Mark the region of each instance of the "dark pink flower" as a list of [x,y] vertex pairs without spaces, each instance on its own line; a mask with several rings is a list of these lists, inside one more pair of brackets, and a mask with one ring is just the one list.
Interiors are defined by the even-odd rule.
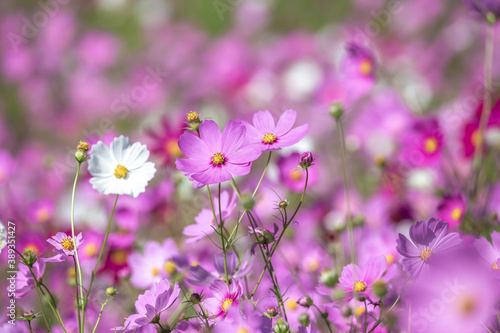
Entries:
[[[73,241],[72,236],[68,236],[66,233],[59,232],[50,239],[47,240],[47,242],[54,246],[54,252],[56,252],[56,256],[49,258],[43,259],[47,262],[62,262],[66,260],[68,256],[75,256],[75,245]],[[82,233],[79,233],[75,238],[76,243],[76,247],[79,248],[83,244]]]
[[466,202],[461,194],[458,193],[452,196],[445,196],[442,200],[438,206],[438,210],[437,217],[445,222],[448,222],[451,228],[457,227],[461,222],[466,210]]
[[215,280],[209,287],[214,297],[207,299],[204,305],[212,315],[219,318],[225,316],[231,307],[237,307],[239,303],[238,304],[238,299],[243,293],[243,289],[241,285],[238,280],[233,280],[230,286],[228,288],[227,284],[220,280]]
[[259,144],[263,152],[264,151],[279,150],[284,147],[288,147],[297,143],[305,137],[308,131],[308,125],[306,124],[292,129],[293,126],[296,120],[296,111],[289,109],[283,112],[275,126],[275,123],[272,114],[268,111],[259,111],[253,115],[253,126],[245,122],[243,122],[247,129],[247,142]]
[[200,137],[190,132],[185,132],[181,137],[179,141],[179,148],[189,159],[177,158],[176,163],[177,168],[182,171],[191,179],[203,185],[215,184],[230,180],[234,176],[241,176],[246,175],[250,172],[252,161],[256,160],[261,154],[261,149],[256,145],[245,145],[244,142],[246,131],[244,126],[239,121],[230,121],[226,126],[222,134],[217,124],[213,121],[209,120],[205,120],[199,127],[199,131]]
[[347,294],[350,298],[354,295],[358,297],[365,297],[371,299],[375,299],[372,287],[374,282],[382,278],[387,269],[387,259],[383,256],[371,257],[363,267],[354,264],[350,264],[344,267],[341,275],[339,279],[339,285]]

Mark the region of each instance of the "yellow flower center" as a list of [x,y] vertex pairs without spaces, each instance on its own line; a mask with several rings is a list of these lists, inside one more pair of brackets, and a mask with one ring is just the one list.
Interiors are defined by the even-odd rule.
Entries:
[[365,311],[364,307],[360,306],[358,307],[354,310],[354,314],[358,317],[362,315]]
[[429,260],[433,253],[432,250],[428,249],[424,249],[421,253],[421,257],[424,262],[427,262]]
[[37,220],[41,222],[47,222],[50,218],[51,215],[50,214],[49,210],[46,208],[40,208],[36,213]]
[[191,262],[190,265],[190,266],[195,267],[199,265],[199,261],[195,260]]
[[245,328],[239,328],[237,331],[237,333],[248,333],[248,330]]
[[496,261],[495,263],[493,263],[491,267],[493,271],[494,270],[498,270],[499,268],[498,264],[497,263]]
[[69,238],[65,238],[61,243],[62,246],[64,250],[71,251],[74,249],[74,244],[71,238],[67,237]]
[[160,272],[160,269],[156,267],[155,267],[151,270],[151,274],[154,276],[158,276]]
[[178,145],[177,140],[173,139],[169,139],[171,140],[166,141],[164,145],[164,150],[168,153],[173,156],[178,157],[182,156],[182,153]]
[[389,265],[393,263],[395,258],[393,254],[390,253],[385,256],[387,261],[388,266]]
[[373,67],[371,61],[366,59],[361,62],[360,65],[359,69],[361,74],[364,75],[369,75],[372,73]]
[[74,278],[76,274],[74,267],[70,267],[72,268],[68,268],[67,271],[67,276],[70,278]]
[[89,145],[90,147],[89,143],[81,141],[80,141],[77,147],[77,149],[81,149],[87,151],[89,150]]
[[292,311],[297,309],[298,305],[296,300],[291,298],[289,299],[285,302],[285,304],[287,308],[288,309]]
[[224,156],[219,152],[218,152],[214,154],[212,160],[213,164],[217,165],[221,165],[225,163],[226,160]]
[[188,122],[195,122],[200,123],[200,119],[198,114],[196,112],[192,111],[187,114],[187,118]]
[[320,265],[320,263],[318,259],[314,258],[310,258],[307,260],[306,267],[307,271],[312,272],[313,272],[317,271]]
[[471,142],[475,148],[480,145],[481,145],[482,141],[482,137],[478,129],[477,129],[472,133],[471,138]]
[[30,244],[26,246],[25,249],[30,251],[34,251],[38,256],[39,250],[37,246],[33,244]]
[[263,139],[262,139],[264,143],[269,144],[276,142],[277,139],[275,135],[271,133],[268,133],[264,135]]
[[365,282],[359,280],[355,282],[353,288],[354,292],[361,292],[365,291],[367,286]]
[[172,260],[168,260],[165,264],[164,266],[164,270],[169,274],[173,274],[176,270],[176,266],[174,262]]
[[430,154],[435,153],[438,147],[438,141],[434,138],[429,138],[425,140],[424,145],[424,151]]
[[85,247],[84,252],[87,256],[95,256],[93,255],[97,254],[97,246],[94,244],[90,244]]
[[455,221],[459,221],[462,216],[462,210],[459,208],[454,208],[451,213],[451,218]]
[[471,295],[468,295],[464,297],[459,301],[459,312],[463,315],[469,315],[473,313],[474,313],[477,308],[477,302],[475,298],[470,296]]
[[228,312],[226,311],[232,306],[233,302],[233,300],[229,298],[227,298],[222,302],[222,306],[221,307],[224,312]]
[[128,174],[128,169],[125,167],[121,165],[118,165],[115,169],[115,170],[114,174],[116,178],[120,179],[125,178]]
[[302,174],[300,170],[293,170],[290,175],[291,179],[296,181],[301,179],[302,178]]
[[115,250],[117,251],[113,251],[110,256],[111,257],[111,261],[117,265],[121,265],[125,264],[128,256],[128,253],[124,250]]

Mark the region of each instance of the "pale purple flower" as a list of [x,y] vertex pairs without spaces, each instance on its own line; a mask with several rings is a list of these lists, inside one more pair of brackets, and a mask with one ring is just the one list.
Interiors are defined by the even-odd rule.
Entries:
[[120,331],[124,330],[125,333],[132,332],[138,328],[148,325],[154,320],[158,320],[161,313],[171,307],[176,301],[180,292],[180,288],[176,283],[172,289],[167,279],[164,279],[155,284],[151,290],[147,290],[144,294],[139,295],[138,299],[135,303],[135,306],[138,313],[132,315],[125,319],[125,326],[112,328]]
[[462,241],[458,233],[455,232],[448,234],[448,224],[440,220],[431,217],[428,221],[418,221],[410,227],[409,233],[411,241],[400,233],[396,249],[403,257],[399,260],[403,266],[403,270],[412,276],[417,277],[428,272],[429,265],[435,256],[457,249],[461,245]]
[[474,246],[480,257],[485,260],[491,269],[495,270],[499,270],[498,260],[500,260],[500,232],[494,232],[491,234],[492,242],[491,244],[486,238],[475,239]]
[[466,6],[477,14],[482,16],[485,17],[490,13],[494,15],[497,19],[500,15],[500,2],[497,0],[464,0],[464,2]]
[[[20,262],[18,269],[18,271],[15,282],[16,284],[14,298],[18,299],[24,296],[35,287],[35,282],[28,266]],[[37,280],[41,279],[43,275],[45,270],[46,264],[43,260],[38,260],[32,265],[33,272]]]
[[[195,218],[195,224],[189,225],[184,228],[183,234],[189,237],[185,242],[190,243],[198,241],[207,236],[215,232],[216,226],[212,209],[203,209]],[[236,194],[234,192],[232,198],[227,191],[223,191],[220,198],[222,218],[223,220],[227,219],[236,207],[238,203]],[[219,201],[218,197],[214,197],[213,200],[214,209],[216,214],[216,218],[219,219]]]
[[[219,253],[214,256],[214,266],[216,271],[211,273],[209,272],[199,265],[189,268],[189,274],[186,278],[186,281],[194,285],[203,286],[207,286],[214,282],[217,279],[225,276],[224,259],[222,253]],[[249,274],[252,268],[255,258],[252,254],[249,259],[249,253],[247,252],[240,265],[239,264],[236,254],[232,252],[227,252],[226,257],[228,277],[235,279],[242,278]]]
[[365,265],[361,267],[354,264],[350,264],[344,267],[341,275],[339,279],[339,285],[349,297],[355,296],[364,297],[371,299],[375,299],[372,288],[374,282],[382,278],[387,269],[387,259],[383,256],[379,256],[370,258]]
[[[53,252],[56,252],[56,256],[49,258],[42,259],[45,261],[48,262],[62,262],[66,260],[70,256],[75,256],[75,245],[72,236],[66,234],[62,232],[58,232],[55,236],[52,236],[52,238],[47,240],[47,242],[54,246]],[[79,248],[83,243],[82,232],[75,237],[76,244],[76,248]]]
[[248,145],[244,144],[246,131],[244,126],[237,121],[231,121],[227,124],[222,133],[216,123],[210,120],[205,120],[199,126],[199,131],[200,137],[190,132],[185,132],[181,137],[179,141],[179,148],[189,159],[177,158],[176,163],[177,168],[182,171],[192,180],[198,182],[197,186],[213,184],[224,182],[230,180],[234,176],[241,176],[246,175],[250,172],[252,161],[256,160],[261,154],[260,148],[256,145]]
[[268,111],[259,111],[253,115],[253,126],[246,122],[241,122],[246,126],[247,132],[247,142],[259,144],[260,148],[264,151],[280,150],[284,147],[292,146],[297,143],[305,137],[308,131],[308,126],[307,124],[291,129],[295,123],[297,114],[295,110],[287,109],[281,115],[276,126],[272,114]]

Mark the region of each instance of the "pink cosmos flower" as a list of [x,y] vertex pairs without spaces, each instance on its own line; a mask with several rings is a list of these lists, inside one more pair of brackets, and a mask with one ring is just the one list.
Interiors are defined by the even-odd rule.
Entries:
[[[21,298],[27,294],[31,290],[35,287],[35,282],[31,273],[28,266],[24,264],[20,263],[18,268],[19,270],[17,274],[16,281],[15,298],[17,299]],[[41,279],[43,275],[45,270],[46,264],[44,260],[37,260],[33,265],[33,271],[37,279]]]
[[237,121],[230,121],[226,126],[221,134],[219,127],[214,121],[206,120],[199,127],[199,131],[200,137],[190,132],[185,132],[181,137],[179,141],[179,148],[189,159],[177,158],[176,163],[177,168],[182,171],[192,180],[198,182],[195,187],[201,187],[200,185],[207,185],[225,182],[235,176],[241,176],[246,175],[250,172],[252,161],[256,160],[261,154],[261,149],[256,145],[246,145],[244,142],[246,131],[244,126]]
[[[62,262],[66,260],[70,256],[75,256],[75,245],[71,236],[61,232],[58,232],[57,234],[46,241],[55,247],[53,251],[57,253],[54,257],[44,259],[44,261],[49,262]],[[76,243],[76,247],[79,248],[83,244],[82,233],[79,233],[75,238]]]
[[[301,156],[300,154],[295,152],[287,156],[280,156],[277,161],[277,165],[279,169],[280,181],[283,185],[292,191],[297,192],[302,192],[305,186],[306,172],[299,167],[299,160]],[[308,186],[312,186],[317,183],[319,176],[318,172],[318,168],[309,168],[309,173]]]
[[370,258],[363,267],[354,264],[350,264],[344,267],[341,275],[339,279],[339,285],[347,294],[350,298],[354,295],[361,297],[366,297],[370,299],[375,299],[372,288],[374,282],[382,278],[387,268],[387,259],[383,256]]
[[243,293],[243,288],[238,280],[233,280],[230,286],[228,288],[227,284],[220,280],[216,280],[208,287],[214,296],[215,297],[207,299],[204,305],[208,310],[211,314],[218,318],[225,316],[231,307],[237,307],[239,303],[238,304],[238,299]]
[[491,243],[486,239],[484,237],[476,240],[475,239],[474,246],[478,253],[481,258],[490,266],[492,270],[499,270],[498,261],[500,258],[500,232],[496,232],[491,233],[492,243]]
[[125,333],[130,332],[134,332],[139,328],[148,325],[154,320],[158,320],[161,313],[171,307],[176,301],[180,292],[180,288],[176,283],[172,289],[167,279],[164,279],[155,284],[151,290],[147,290],[144,294],[139,295],[138,299],[135,303],[135,306],[138,313],[132,315],[127,318],[123,327],[117,327],[113,330],[124,331]]
[[438,210],[437,217],[445,222],[448,222],[451,228],[454,228],[458,226],[462,220],[466,210],[466,203],[463,196],[459,192],[454,195],[450,196],[445,196],[438,206]]
[[260,148],[264,151],[280,150],[284,147],[288,147],[297,143],[305,137],[308,131],[308,124],[302,125],[293,129],[292,128],[296,120],[296,111],[287,108],[281,115],[276,126],[272,114],[268,111],[259,111],[253,115],[253,126],[243,121],[242,123],[246,126],[247,132],[247,142],[259,144]]
[[[190,243],[198,241],[211,234],[215,231],[216,225],[214,219],[213,213],[211,209],[203,209],[195,218],[196,224],[189,225],[184,228],[183,234],[189,237],[185,242]],[[221,193],[221,204],[222,218],[223,220],[227,219],[236,207],[238,202],[237,200],[237,196],[234,192],[232,198],[226,190]],[[213,197],[214,211],[215,209],[217,219],[219,219],[219,201],[217,197]]]

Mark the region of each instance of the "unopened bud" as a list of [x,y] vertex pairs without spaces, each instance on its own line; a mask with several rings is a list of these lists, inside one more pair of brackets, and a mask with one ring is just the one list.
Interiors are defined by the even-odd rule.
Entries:
[[352,309],[350,306],[343,304],[340,309],[340,314],[341,312],[342,316],[347,318],[352,316]]
[[314,160],[313,156],[311,152],[304,152],[301,156],[299,160],[299,165],[302,169],[306,169],[312,166],[314,161]]
[[249,194],[247,193],[242,195],[241,200],[242,205],[245,210],[251,210],[254,208],[255,202],[254,198]]
[[334,102],[336,103],[332,103],[330,107],[330,115],[336,119],[340,119],[342,116],[344,112],[344,110],[343,106],[341,102]]
[[[255,232],[257,240],[260,244],[270,244],[274,242],[275,240],[274,235],[268,230],[264,228],[259,227],[255,229]],[[253,234],[253,231],[250,227],[249,229]]]
[[378,297],[378,298],[382,298],[386,296],[388,291],[387,284],[382,280],[378,280],[373,283],[373,289],[374,295]]
[[31,310],[27,311],[25,311],[20,318],[21,319],[26,321],[30,321],[37,317],[35,313]]
[[326,269],[328,270],[323,270],[320,276],[320,281],[326,286],[331,287],[335,287],[338,282],[338,275],[334,270]]
[[35,251],[27,248],[25,249],[24,249],[21,261],[26,265],[30,267],[34,266],[33,265],[37,260],[37,256]]
[[274,307],[268,307],[266,310],[266,316],[271,317],[269,318],[273,318],[277,316],[278,314],[278,312],[276,308]]
[[276,333],[288,333],[290,332],[288,323],[287,323],[281,318],[279,318],[276,322],[273,327],[273,332]]
[[285,200],[280,201],[278,205],[280,209],[283,209],[287,208],[288,204],[288,202],[285,198]]
[[201,302],[201,298],[200,294],[196,293],[192,293],[190,297],[190,302],[195,305],[199,304]]
[[355,215],[353,219],[353,225],[357,227],[359,226],[363,226],[365,223],[365,221],[364,216],[360,215]]
[[305,326],[306,327],[310,325],[310,317],[308,313],[302,313],[298,318],[301,325]]
[[190,126],[191,130],[198,130],[199,126],[199,125],[201,122],[199,115],[196,112],[192,111],[187,114],[187,124]]
[[304,296],[300,298],[297,303],[302,306],[305,307],[310,307],[313,303],[313,301],[311,297],[309,296]]
[[111,287],[109,287],[106,290],[106,294],[109,296],[113,296],[117,294],[115,293],[117,293],[115,288]]

